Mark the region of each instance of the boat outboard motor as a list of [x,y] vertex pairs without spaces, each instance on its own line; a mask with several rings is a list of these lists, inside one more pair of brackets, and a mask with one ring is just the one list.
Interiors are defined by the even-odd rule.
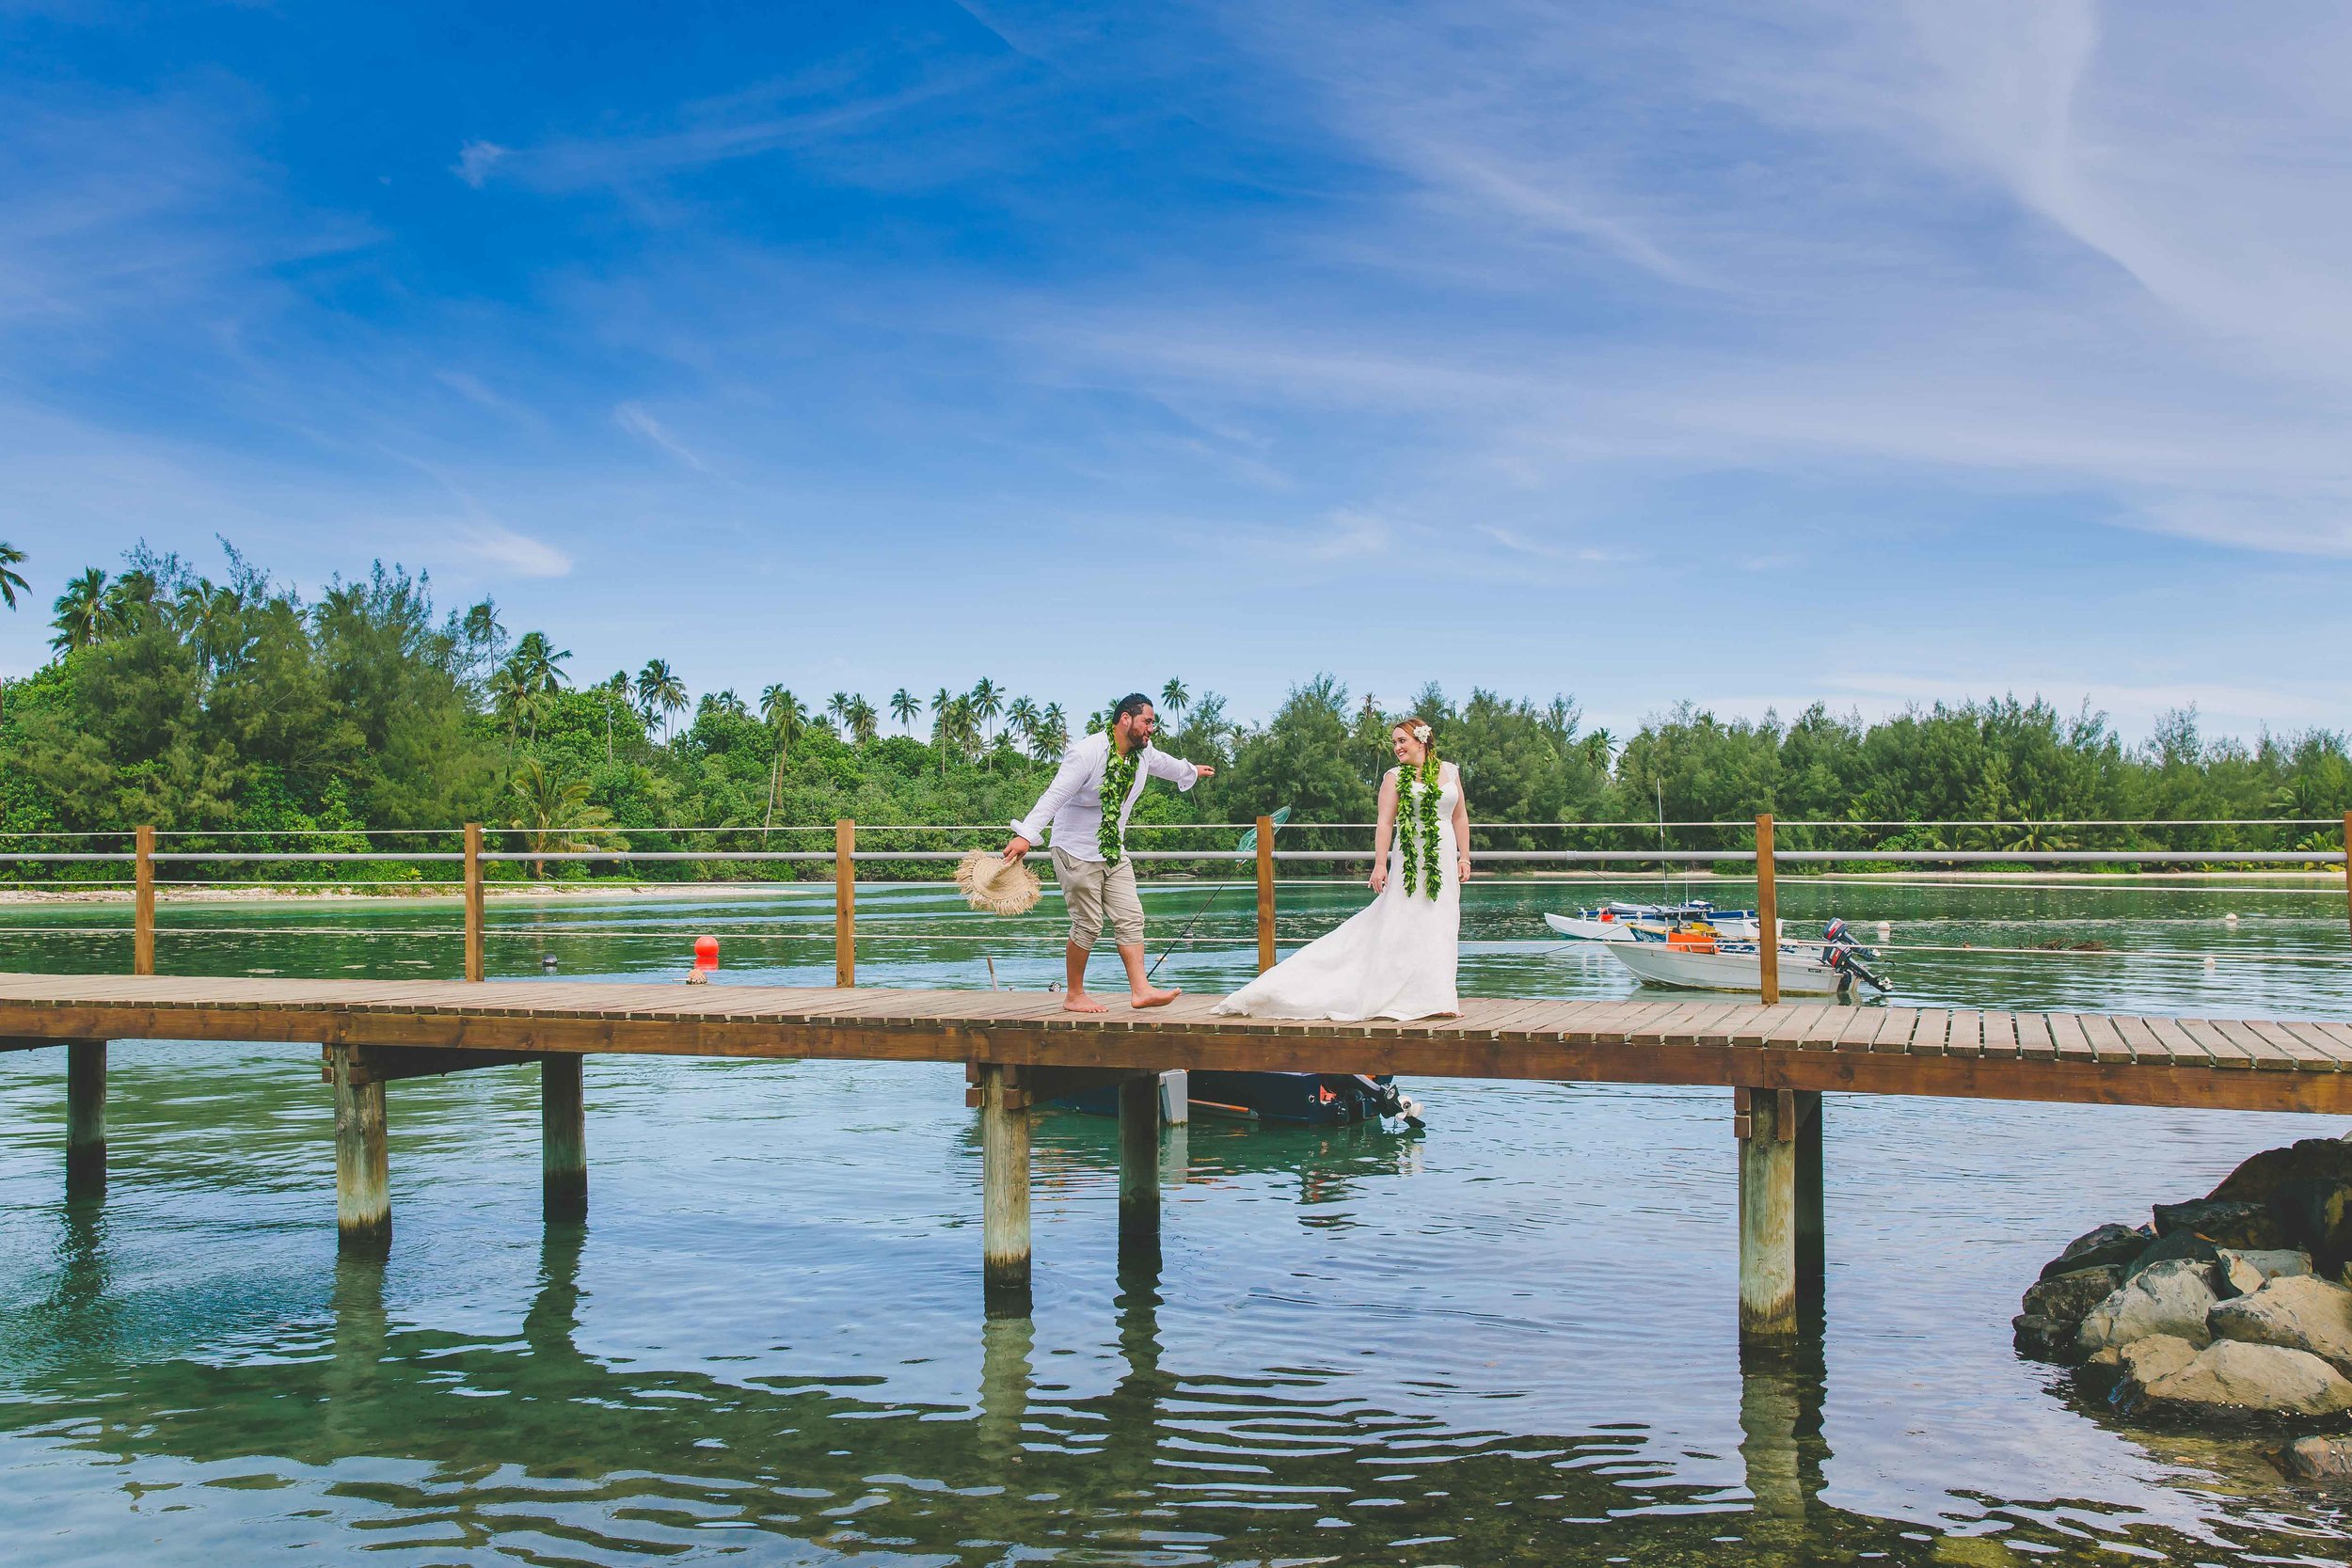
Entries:
[[1853,940],[1843,919],[1834,919],[1825,930],[1821,961],[1840,974],[1842,993],[1849,978],[1859,979],[1882,992],[1891,991],[1891,986],[1867,965],[1878,960],[1879,955]]
[[1420,1131],[1425,1126],[1418,1102],[1404,1095],[1391,1081],[1365,1078],[1360,1080],[1372,1091],[1379,1116],[1386,1117],[1401,1117],[1409,1129]]

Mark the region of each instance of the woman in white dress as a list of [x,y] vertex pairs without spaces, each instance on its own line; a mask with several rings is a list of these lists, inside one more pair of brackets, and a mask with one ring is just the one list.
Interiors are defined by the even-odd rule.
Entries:
[[1469,821],[1457,768],[1432,754],[1432,727],[1416,717],[1395,724],[1391,736],[1398,766],[1388,772],[1380,787],[1370,888],[1376,896],[1366,908],[1216,1006],[1219,1014],[1341,1021],[1406,1020],[1458,1014],[1457,978],[1460,884],[1470,875]]

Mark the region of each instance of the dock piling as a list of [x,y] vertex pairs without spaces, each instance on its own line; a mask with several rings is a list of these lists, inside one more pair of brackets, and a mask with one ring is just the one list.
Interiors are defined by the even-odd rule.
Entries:
[[543,1159],[543,1215],[549,1223],[583,1219],[587,1210],[588,1185],[584,1131],[583,1057],[577,1054],[549,1054],[540,1062]]
[[1796,1111],[1794,1091],[1738,1087],[1735,1091],[1735,1129],[1739,1141],[1739,1318],[1742,1341],[1771,1344],[1793,1338],[1797,1329],[1796,1208]]
[[984,1297],[988,1314],[1026,1317],[1031,1309],[1030,1124],[1027,1094],[1017,1069],[995,1063],[979,1064],[983,1183]]
[[359,1047],[335,1044],[327,1049],[335,1103],[337,1204],[340,1245],[356,1250],[381,1250],[389,1244],[391,1230],[384,1083],[362,1070]]
[[1157,1259],[1160,1243],[1159,1146],[1160,1142],[1160,1083],[1157,1073],[1128,1078],[1118,1085],[1120,1161],[1119,1216],[1119,1253],[1122,1259]]
[[103,1191],[106,1178],[105,1101],[108,1043],[103,1040],[71,1041],[68,1046],[66,1164],[68,1194],[86,1196]]
[[1797,1123],[1794,1141],[1793,1191],[1794,1259],[1798,1288],[1804,1298],[1818,1303],[1825,1281],[1825,1243],[1823,1203],[1823,1095],[1818,1091],[1792,1091]]

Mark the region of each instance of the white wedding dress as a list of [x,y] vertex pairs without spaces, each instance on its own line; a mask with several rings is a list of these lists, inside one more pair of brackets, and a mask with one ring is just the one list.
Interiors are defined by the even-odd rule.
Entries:
[[1458,1013],[1457,979],[1460,895],[1454,815],[1460,794],[1459,775],[1452,763],[1439,762],[1438,838],[1436,852],[1441,881],[1436,899],[1403,885],[1403,826],[1422,785],[1408,777],[1402,780],[1385,891],[1338,927],[1300,949],[1215,1006],[1216,1014],[1341,1021],[1407,1020]]

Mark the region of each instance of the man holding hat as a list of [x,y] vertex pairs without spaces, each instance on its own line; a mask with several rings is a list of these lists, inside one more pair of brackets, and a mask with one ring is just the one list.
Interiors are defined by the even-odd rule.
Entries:
[[1109,1009],[1085,991],[1085,973],[1092,947],[1107,919],[1128,976],[1132,1007],[1162,1006],[1181,993],[1176,990],[1154,990],[1146,976],[1144,915],[1124,840],[1130,814],[1150,777],[1165,778],[1185,791],[1215,771],[1166,754],[1152,745],[1156,721],[1152,700],[1137,692],[1120,701],[1110,727],[1075,742],[1066,753],[1051,784],[1026,818],[1011,823],[1014,834],[1003,852],[1006,862],[1020,862],[1050,826],[1052,862],[1073,922],[1066,950],[1067,983],[1064,1010],[1099,1013]]

